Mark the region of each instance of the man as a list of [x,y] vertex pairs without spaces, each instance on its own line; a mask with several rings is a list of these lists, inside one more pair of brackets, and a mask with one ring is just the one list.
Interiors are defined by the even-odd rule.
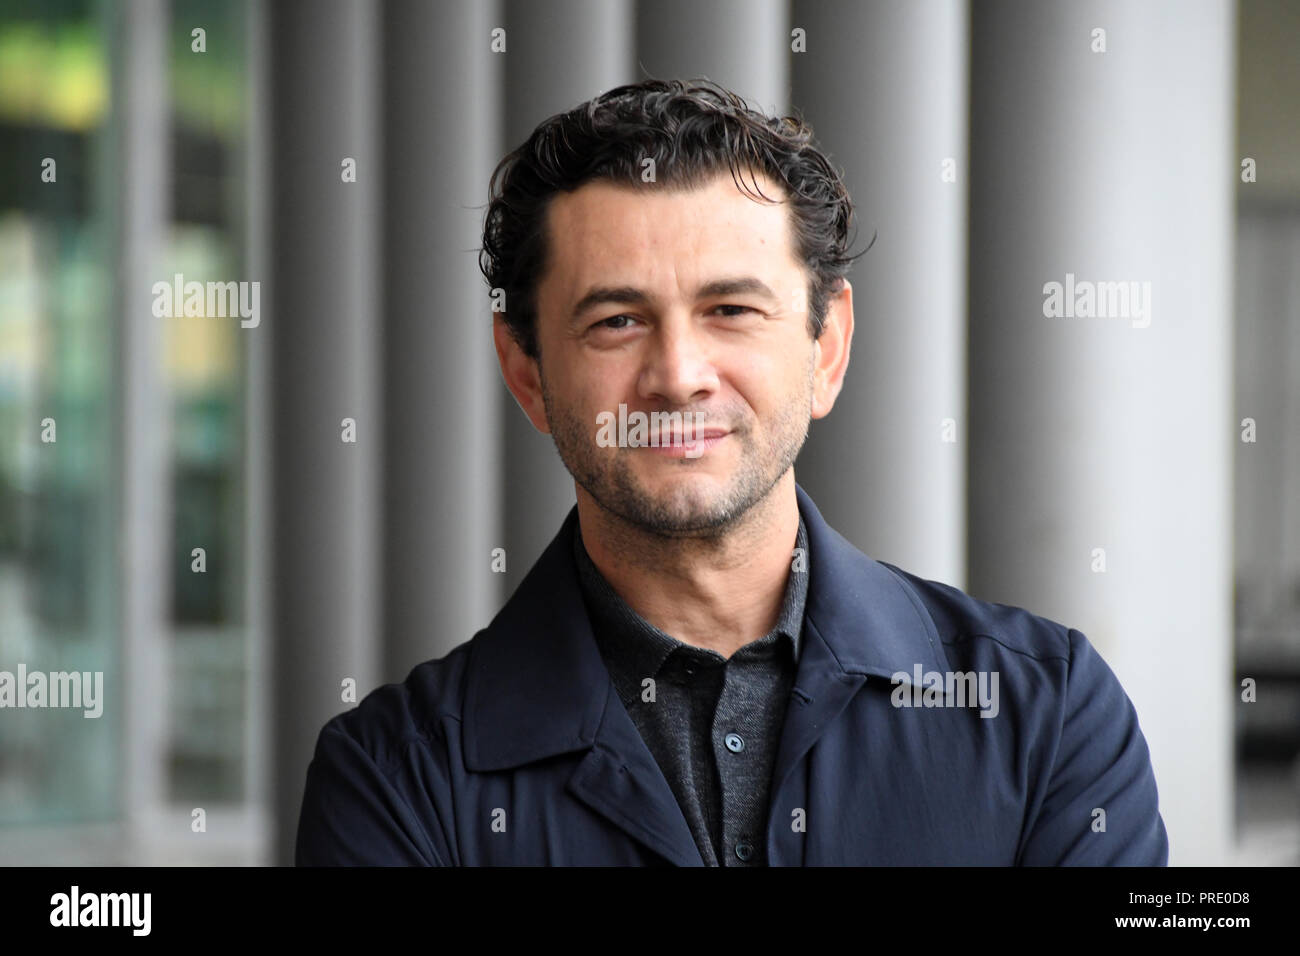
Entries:
[[649,82],[618,88],[543,124],[494,173],[481,262],[490,285],[506,295],[493,329],[504,380],[532,424],[550,435],[575,482],[576,506],[549,547],[489,628],[325,725],[308,776],[296,847],[299,864],[655,864],[743,866],[853,864],[1166,864],[1168,847],[1146,743],[1121,685],[1081,633],[1020,609],[987,603],[866,557],[826,524],[792,472],[811,420],[829,415],[846,375],[854,324],[846,247],[852,208],[841,180],[798,121],[767,119],[710,83]]

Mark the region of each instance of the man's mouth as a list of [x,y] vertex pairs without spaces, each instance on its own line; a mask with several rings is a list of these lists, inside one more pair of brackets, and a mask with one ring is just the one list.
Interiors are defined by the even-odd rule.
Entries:
[[648,445],[642,446],[654,453],[672,458],[699,458],[724,440],[729,433],[726,429],[711,427],[704,427],[697,429],[676,430],[669,432],[652,434]]

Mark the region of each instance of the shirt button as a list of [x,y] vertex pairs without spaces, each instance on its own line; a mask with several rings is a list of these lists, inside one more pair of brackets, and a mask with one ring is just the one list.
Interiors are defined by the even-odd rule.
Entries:
[[743,750],[745,745],[743,739],[737,733],[728,733],[724,739],[726,747],[731,751],[735,753],[739,753]]
[[750,843],[744,842],[738,842],[735,848],[735,855],[743,862],[747,862],[753,857],[753,847]]

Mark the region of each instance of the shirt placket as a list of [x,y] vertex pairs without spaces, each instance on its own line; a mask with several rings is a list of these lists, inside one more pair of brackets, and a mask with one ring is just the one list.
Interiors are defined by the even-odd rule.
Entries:
[[749,777],[744,765],[753,760],[755,751],[747,737],[747,729],[750,725],[745,713],[745,703],[740,688],[754,664],[748,652],[741,650],[726,662],[712,729],[712,741],[721,791],[721,866],[749,866],[761,864],[761,842],[748,829],[739,807],[739,782]]

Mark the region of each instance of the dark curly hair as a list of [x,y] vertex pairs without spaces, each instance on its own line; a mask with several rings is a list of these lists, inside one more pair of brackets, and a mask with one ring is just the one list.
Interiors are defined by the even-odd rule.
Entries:
[[[783,186],[791,203],[796,252],[809,269],[809,331],[814,339],[821,336],[828,301],[857,255],[848,255],[848,232],[853,219],[852,204],[840,174],[814,145],[812,131],[799,116],[769,117],[750,109],[743,98],[708,80],[650,80],[618,87],[541,123],[523,144],[503,158],[492,174],[479,266],[491,288],[504,290],[507,304],[504,317],[515,340],[529,357],[538,358],[535,293],[546,264],[544,217],[549,200],[561,190],[570,192],[593,180],[606,180],[641,188],[666,187],[697,188],[726,168],[742,191],[758,200],[777,201],[762,194],[753,172],[764,173]],[[642,162],[652,157],[657,182],[642,182]],[[746,170],[755,184],[752,190],[742,180]]]

